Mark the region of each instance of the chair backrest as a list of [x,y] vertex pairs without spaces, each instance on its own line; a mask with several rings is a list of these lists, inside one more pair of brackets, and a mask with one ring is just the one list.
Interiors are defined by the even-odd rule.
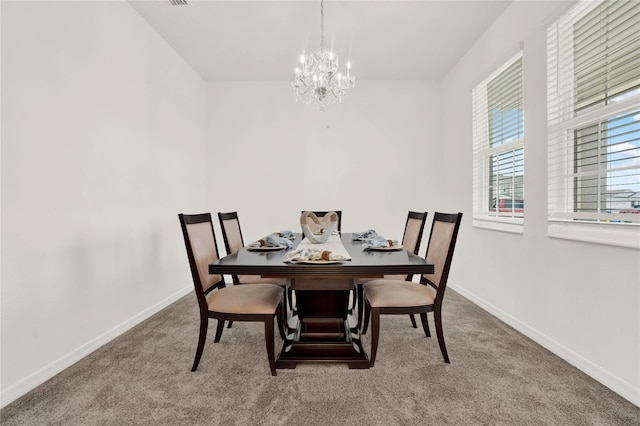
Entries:
[[419,212],[409,211],[402,240],[402,244],[405,250],[414,254],[418,254],[422,236],[428,212]]
[[434,274],[422,274],[420,283],[430,285],[437,289],[436,299],[436,303],[441,302],[446,285],[459,229],[462,217],[462,213],[449,214],[436,212],[432,224],[426,255],[426,259],[429,263],[433,263],[435,268]]
[[219,259],[219,255],[211,216],[210,212],[203,214],[189,215],[179,214],[179,220],[181,225],[191,271],[195,289],[201,309],[206,306],[206,302],[205,295],[215,288],[222,288],[226,286],[222,275],[212,275],[208,273],[208,265],[213,262]]
[[[342,211],[340,210],[333,210],[338,216],[338,220],[337,229],[340,233],[341,231],[341,225]],[[326,214],[332,212],[330,211],[313,211],[314,214],[319,218],[323,218]],[[309,228],[314,232],[319,231],[320,227],[316,224],[309,221],[308,222]],[[305,212],[304,209],[301,213],[301,214]]]
[[235,253],[244,247],[243,239],[240,226],[237,212],[222,213],[218,212],[218,216],[223,235],[224,242],[227,255]]

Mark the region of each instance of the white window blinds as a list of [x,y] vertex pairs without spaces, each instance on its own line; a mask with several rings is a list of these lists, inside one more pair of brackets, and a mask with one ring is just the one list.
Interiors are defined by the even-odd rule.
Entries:
[[483,221],[499,221],[518,224],[522,224],[524,215],[524,127],[522,61],[522,50],[472,90],[473,114],[474,199],[474,218]]
[[640,224],[640,1],[585,1],[580,3],[548,29],[548,115],[549,129],[548,150],[549,220],[554,221],[602,223],[626,225]]

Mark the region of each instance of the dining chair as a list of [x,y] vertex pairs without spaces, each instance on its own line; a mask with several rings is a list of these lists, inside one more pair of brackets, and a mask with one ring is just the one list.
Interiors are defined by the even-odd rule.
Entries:
[[[244,242],[237,212],[232,212],[224,213],[218,212],[218,216],[223,235],[224,242],[227,255],[235,253],[244,247]],[[286,286],[288,283],[287,279],[272,278],[266,279],[256,275],[232,275],[233,284],[261,284],[265,283],[274,284],[282,286]]]
[[[224,213],[218,212],[218,216],[220,224],[222,230],[223,238],[227,255],[235,253],[244,247],[243,238],[237,212],[230,212]],[[233,285],[250,284],[274,284],[285,288],[289,288],[289,280],[284,278],[263,278],[257,275],[232,275]],[[291,301],[287,296],[289,307],[291,307]]]
[[457,237],[462,217],[462,213],[449,214],[436,212],[433,221],[425,258],[430,263],[434,264],[434,274],[422,274],[419,283],[397,280],[377,279],[363,284],[365,303],[365,314],[363,331],[365,335],[370,317],[372,324],[370,366],[374,367],[379,339],[380,314],[420,314],[424,331],[427,337],[431,337],[426,313],[433,312],[438,341],[445,363],[450,363],[444,340],[442,325],[442,304]]
[[208,273],[208,265],[219,259],[219,255],[212,220],[210,213],[192,215],[178,214],[184,239],[200,313],[200,326],[198,343],[195,358],[191,371],[196,371],[203,352],[207,334],[209,317],[217,320],[217,327],[214,343],[219,342],[224,328],[225,321],[255,321],[264,323],[266,345],[271,375],[276,376],[275,362],[274,317],[276,318],[280,335],[284,339],[283,291],[282,287],[270,284],[258,286],[226,286],[223,275],[212,275]]
[[[340,233],[341,231],[341,227],[342,211],[340,210],[333,210],[338,216],[338,222],[336,230],[337,229]],[[311,211],[319,218],[321,218],[333,211]],[[320,227],[316,224],[311,222],[307,222],[311,231],[315,232],[320,230]],[[301,213],[301,214],[305,212],[304,209]]]
[[[419,251],[423,232],[428,213],[422,212],[409,211],[406,222],[402,240],[402,245],[404,249],[410,253],[417,255]],[[355,280],[357,295],[356,299],[358,307],[358,327],[362,325],[363,309],[363,284],[370,281],[375,280],[375,278],[359,278]],[[413,277],[412,273],[407,275],[385,275],[384,279],[411,281]],[[410,320],[415,329],[417,326],[414,315],[410,313]]]

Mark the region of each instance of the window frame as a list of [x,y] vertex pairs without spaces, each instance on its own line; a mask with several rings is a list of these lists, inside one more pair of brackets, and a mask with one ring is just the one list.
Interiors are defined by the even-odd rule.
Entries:
[[[491,210],[490,196],[492,184],[491,179],[492,162],[494,157],[504,154],[513,153],[514,154],[521,149],[523,168],[525,163],[524,154],[525,122],[524,115],[524,50],[521,43],[515,54],[511,54],[507,60],[487,77],[472,89],[473,147],[473,226],[486,229],[519,234],[524,234],[524,207],[522,212],[500,212],[498,207],[495,212]],[[520,136],[495,146],[491,146],[491,129],[489,109],[489,84],[519,60],[523,61],[520,70],[520,100],[522,107],[521,126],[517,132]],[[522,199],[524,204],[524,170],[522,176]],[[511,199],[516,200],[515,195],[512,191]],[[493,197],[498,201],[500,196]],[[513,184],[515,189],[515,176]]]
[[[633,90],[630,97],[616,102],[611,102],[583,111],[576,107],[574,58],[561,49],[574,48],[573,29],[577,22],[602,4],[603,0],[597,2],[589,1],[582,1],[572,8],[549,27],[547,31],[547,77],[548,93],[547,102],[548,124],[548,198],[547,235],[550,237],[640,249],[640,213],[631,215],[611,213],[593,213],[576,211],[575,202],[575,179],[581,175],[589,175],[594,174],[597,178],[597,198],[595,202],[598,206],[604,201],[600,193],[601,177],[610,169],[601,167],[606,160],[597,159],[597,172],[584,172],[576,171],[576,163],[575,132],[594,125],[600,130],[604,123],[626,113],[640,110],[640,91]],[[598,153],[601,149],[601,132],[595,140],[598,144]]]

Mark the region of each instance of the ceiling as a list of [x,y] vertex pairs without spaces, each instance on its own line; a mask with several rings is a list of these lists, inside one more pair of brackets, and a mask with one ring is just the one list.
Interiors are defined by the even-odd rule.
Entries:
[[[205,81],[281,81],[290,79],[299,57],[306,50],[318,50],[320,46],[320,4],[319,0],[285,1],[247,1],[187,0],[189,5],[175,6],[168,0],[130,0],[131,4]],[[509,4],[508,0],[388,1],[340,1],[326,0],[324,6],[325,47],[331,47],[340,56],[342,70],[348,57],[352,63],[352,71],[358,80],[396,80],[441,79],[469,49]]]

